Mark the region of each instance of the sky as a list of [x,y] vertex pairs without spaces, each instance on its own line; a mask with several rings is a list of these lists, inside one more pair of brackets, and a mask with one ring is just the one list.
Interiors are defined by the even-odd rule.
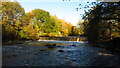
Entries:
[[[71,24],[76,25],[78,21],[79,21],[81,17],[80,16],[80,12],[77,12],[75,8],[78,8],[76,7],[80,4],[77,2],[68,2],[70,3],[66,2],[23,2],[21,3],[20,3],[22,7],[24,7],[26,13],[29,12],[34,9],[42,9],[47,11],[50,12],[51,15],[55,15],[60,19],[62,19],[66,21],[66,22],[70,22]],[[83,13],[82,10],[81,12]]]
[[[60,0],[17,0],[20,4],[25,10],[26,13],[29,12],[34,9],[42,9],[46,11],[50,12],[51,15],[55,15],[60,19],[62,19],[69,23],[70,23],[75,26],[77,25],[78,21],[79,21],[83,18],[79,15],[82,14],[84,14],[84,9],[82,9],[78,11],[76,11],[76,8],[79,7],[80,2],[83,6],[87,4],[87,1],[91,2],[89,1],[96,1],[94,0],[84,0],[86,1],[80,0],[73,0],[69,1],[69,0],[64,1]],[[15,0],[14,0],[12,1],[17,1]]]

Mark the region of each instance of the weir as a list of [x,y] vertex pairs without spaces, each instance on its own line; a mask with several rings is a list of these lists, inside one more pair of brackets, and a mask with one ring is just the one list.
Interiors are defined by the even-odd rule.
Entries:
[[49,40],[62,41],[87,41],[87,38],[85,37],[73,36],[68,36],[66,37],[40,37],[39,40]]

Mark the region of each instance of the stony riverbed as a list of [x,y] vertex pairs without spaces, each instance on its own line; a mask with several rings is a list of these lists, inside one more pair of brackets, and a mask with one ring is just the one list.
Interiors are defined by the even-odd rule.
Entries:
[[3,53],[2,56],[3,63],[1,64],[4,66],[119,66],[120,64],[120,58],[119,60],[120,55],[116,53],[111,52],[104,49],[103,48],[91,47],[91,45],[98,45],[96,44],[90,44],[86,42],[79,42],[61,41],[15,41],[8,44],[4,44],[2,48]]

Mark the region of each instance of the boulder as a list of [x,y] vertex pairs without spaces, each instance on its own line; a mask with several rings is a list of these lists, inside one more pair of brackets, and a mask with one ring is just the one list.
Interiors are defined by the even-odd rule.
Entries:
[[58,50],[58,52],[64,52],[64,50]]
[[77,46],[74,44],[70,45],[73,46]]

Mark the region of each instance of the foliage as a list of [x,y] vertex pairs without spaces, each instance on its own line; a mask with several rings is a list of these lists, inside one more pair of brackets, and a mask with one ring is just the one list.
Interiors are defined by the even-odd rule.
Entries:
[[27,13],[25,13],[24,8],[22,8],[20,4],[17,2],[2,2],[2,16],[1,14],[2,22],[2,26],[3,26],[2,28],[3,38],[9,39],[7,38],[13,39],[11,38],[22,39],[32,39],[34,40],[39,39],[40,36],[67,36],[71,34],[75,35],[71,32],[73,31],[76,35],[79,29],[78,28],[72,29],[73,27],[73,25],[69,23],[69,24],[63,20],[61,19],[59,19],[55,16],[50,16],[50,13],[44,10],[40,9],[35,9]]
[[84,35],[84,32],[85,28],[84,30],[85,26],[84,24],[86,23],[83,21],[79,21],[78,24],[79,31],[78,34],[80,35]]
[[44,10],[39,9],[35,9],[31,11],[34,15],[34,20],[37,20],[43,23],[44,22],[50,17],[50,16],[49,12],[48,12]]
[[15,2],[2,2],[2,14],[1,12],[2,18],[2,34],[3,36],[1,37],[5,38],[6,37],[7,38],[14,37],[18,35],[18,33],[20,26],[19,28],[20,24],[20,20],[25,13],[24,10],[25,9],[21,7],[19,3]]
[[85,28],[88,39],[90,42],[94,42],[106,40],[112,39],[114,37],[118,36],[118,34],[120,34],[119,30],[120,31],[119,27],[120,28],[118,25],[119,25],[120,13],[119,6],[118,2],[111,2],[113,3],[109,2],[110,3],[106,2],[102,2],[100,3],[96,3],[96,6],[95,6],[91,9],[90,10],[88,13],[87,11],[83,18],[84,20],[88,20],[87,28],[86,26]]
[[40,28],[43,26],[40,26],[44,24],[43,23],[47,22],[47,21],[50,17],[49,12],[39,9],[36,9],[32,10],[32,11],[25,14],[21,20],[22,24],[20,25],[22,25],[21,30],[19,33],[20,38],[33,39],[34,40],[39,38],[40,34]]
[[57,25],[56,24],[56,20],[55,22],[54,18],[50,17],[50,19],[46,19],[48,20],[41,25],[41,30],[40,28],[41,32],[46,33],[58,33],[59,30]]
[[80,30],[78,29],[81,29],[75,26],[72,26],[72,30],[70,35],[73,36],[79,36],[80,34]]
[[69,36],[72,35],[72,29],[73,25],[70,23],[68,23],[68,34]]
[[19,31],[20,38],[31,39],[35,40],[39,38],[39,34],[37,28],[38,30],[38,28],[30,23],[31,24],[28,24],[25,28],[24,26],[20,32]]
[[68,36],[68,26],[67,22],[66,22],[63,20],[60,19],[58,20],[59,24],[59,29],[62,36]]

